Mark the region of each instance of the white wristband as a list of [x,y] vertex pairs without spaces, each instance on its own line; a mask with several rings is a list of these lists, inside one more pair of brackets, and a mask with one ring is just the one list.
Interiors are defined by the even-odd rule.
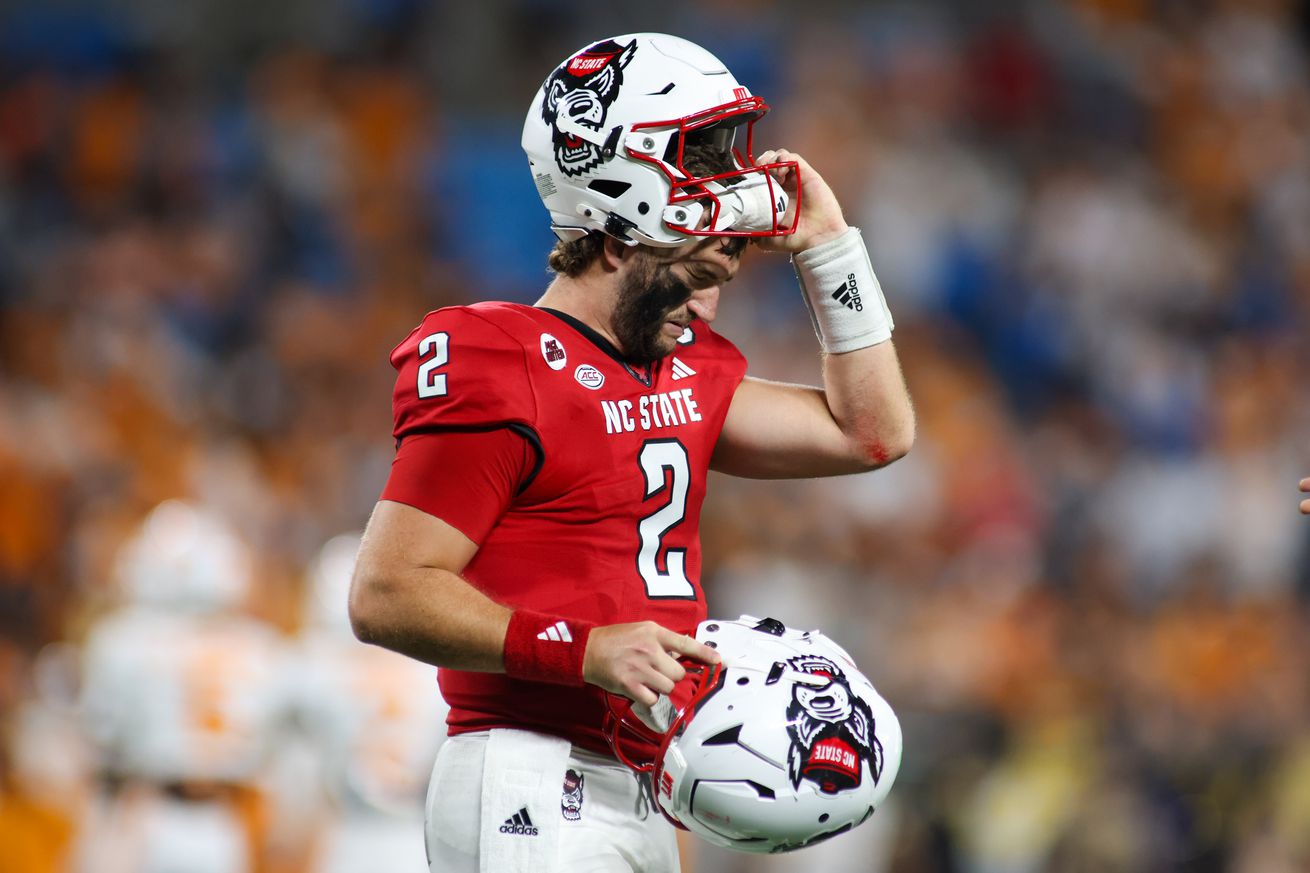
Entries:
[[836,354],[852,351],[886,341],[891,337],[894,324],[858,228],[852,227],[841,236],[793,256],[792,262],[802,289],[804,298],[821,345],[826,352]]

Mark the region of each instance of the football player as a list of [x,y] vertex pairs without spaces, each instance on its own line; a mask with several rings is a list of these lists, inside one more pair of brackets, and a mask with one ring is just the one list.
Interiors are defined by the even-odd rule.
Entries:
[[[430,667],[381,649],[360,647],[351,632],[347,612],[347,591],[359,543],[359,534],[343,534],[327,541],[310,568],[296,655],[298,684],[295,694],[300,722],[313,739],[315,777],[328,804],[321,817],[311,869],[315,873],[348,873],[374,869],[400,873],[422,873],[424,867],[422,803],[427,776],[444,735],[445,708]],[[306,792],[299,785],[302,805]]]
[[[893,324],[858,231],[846,224],[836,196],[803,157],[781,148],[755,153],[752,131],[769,108],[705,49],[667,34],[630,34],[596,42],[565,59],[539,89],[528,111],[522,138],[533,179],[559,241],[548,259],[555,278],[534,306],[490,302],[433,311],[393,353],[395,462],[365,534],[350,595],[351,620],[359,638],[438,666],[451,735],[437,757],[427,803],[429,864],[435,870],[678,870],[674,831],[650,805],[648,789],[616,762],[602,734],[607,691],[649,706],[685,676],[679,658],[715,662],[716,652],[689,636],[706,614],[698,526],[709,470],[756,478],[828,476],[872,470],[903,456],[913,441],[914,417],[891,338]],[[824,354],[823,387],[789,386],[749,377],[743,355],[711,328],[720,300],[751,242],[760,250],[790,254]]]
[[202,507],[170,499],[155,508],[117,556],[115,575],[125,602],[92,625],[83,649],[83,718],[98,751],[104,789],[87,828],[76,869],[90,871],[245,873],[258,869],[264,850],[268,811],[264,778],[275,754],[288,703],[285,642],[277,629],[243,611],[253,571],[247,545],[222,519]]

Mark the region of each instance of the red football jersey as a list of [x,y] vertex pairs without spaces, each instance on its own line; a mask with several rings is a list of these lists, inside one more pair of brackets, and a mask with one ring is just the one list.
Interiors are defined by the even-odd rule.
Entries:
[[[433,311],[391,355],[399,374],[394,395],[395,437],[432,431],[513,428],[533,444],[538,464],[462,574],[471,583],[502,604],[605,624],[652,620],[680,633],[692,633],[707,613],[700,584],[701,554],[698,528],[711,456],[734,392],[745,373],[746,361],[736,348],[699,321],[689,328],[673,353],[647,368],[631,368],[599,334],[563,313],[508,303],[486,303]],[[448,721],[452,734],[498,727],[519,727],[559,735],[592,750],[609,753],[602,731],[604,694],[594,686],[578,688],[517,680],[504,675],[441,669],[440,686],[451,709]]]

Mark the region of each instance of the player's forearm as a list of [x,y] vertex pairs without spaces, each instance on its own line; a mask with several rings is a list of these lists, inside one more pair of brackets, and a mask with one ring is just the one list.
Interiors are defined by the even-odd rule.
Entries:
[[859,230],[847,227],[842,233],[793,255],[793,264],[825,355],[824,376],[825,403],[853,458],[865,468],[879,467],[907,453],[915,437],[913,412],[892,339],[894,323]]
[[847,442],[852,458],[867,468],[881,467],[905,455],[911,448],[915,435],[915,415],[893,343],[887,341],[846,353],[824,355],[824,395],[831,415]]
[[483,672],[501,672],[504,668],[504,642],[512,610],[491,600],[455,573],[430,567],[401,570],[367,566],[361,563],[352,586],[350,609],[352,625],[358,639],[436,666]]

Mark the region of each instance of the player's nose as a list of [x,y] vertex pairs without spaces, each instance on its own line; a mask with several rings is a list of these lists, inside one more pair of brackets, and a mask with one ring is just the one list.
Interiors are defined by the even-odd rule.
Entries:
[[689,310],[699,319],[710,324],[716,316],[720,289],[718,285],[713,285],[705,288],[694,290],[687,304]]

